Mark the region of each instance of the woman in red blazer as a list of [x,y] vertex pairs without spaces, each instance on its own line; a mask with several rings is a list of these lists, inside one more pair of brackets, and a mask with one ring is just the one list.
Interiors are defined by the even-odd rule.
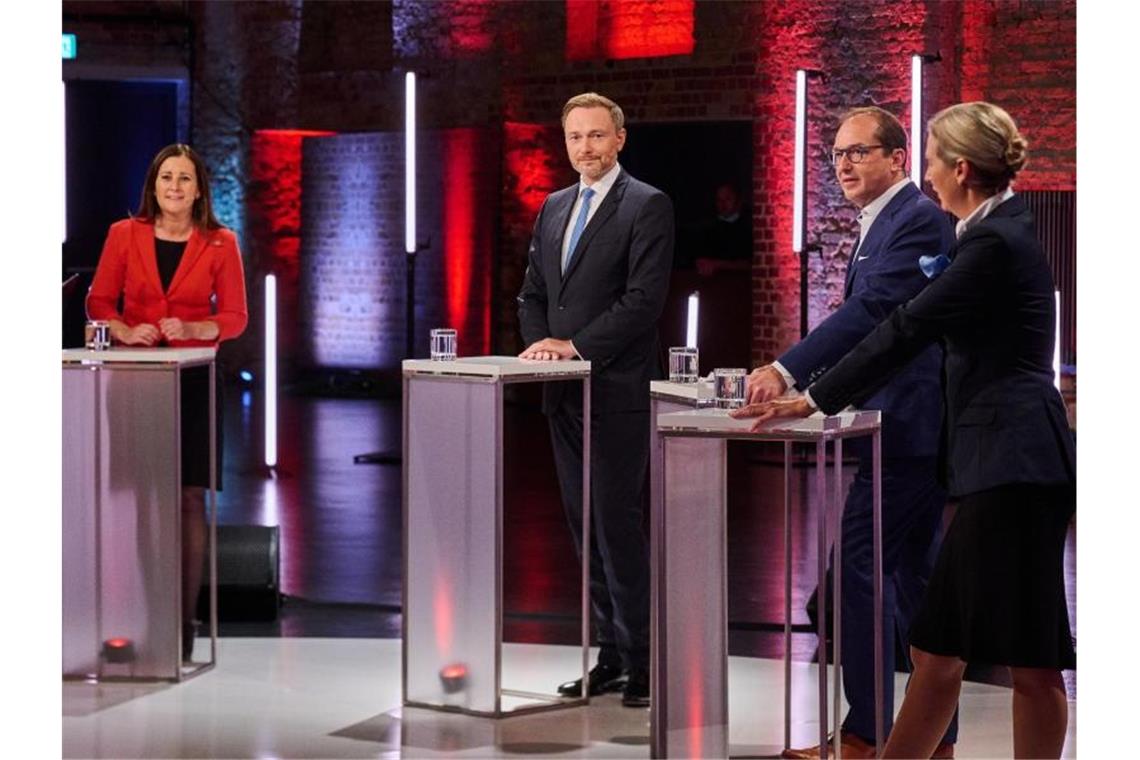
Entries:
[[[243,333],[248,320],[242,262],[235,235],[219,223],[212,212],[207,172],[201,159],[188,145],[174,144],[160,150],[149,167],[136,215],[111,225],[87,300],[88,318],[109,321],[112,341],[129,346],[212,346]],[[209,486],[209,420],[202,413],[208,393],[208,374],[194,368],[182,374],[182,523],[183,527],[182,576],[182,635],[183,659],[190,660],[196,628],[194,619],[206,545],[205,488]],[[221,428],[218,423],[218,475],[220,480]]]

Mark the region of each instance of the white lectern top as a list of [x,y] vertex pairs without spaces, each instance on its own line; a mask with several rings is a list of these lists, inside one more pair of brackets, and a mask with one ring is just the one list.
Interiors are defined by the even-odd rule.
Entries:
[[714,392],[711,381],[704,379],[700,379],[695,383],[680,383],[662,380],[650,381],[650,395],[656,397],[679,401],[699,404],[707,402],[712,403],[714,399]]
[[881,412],[877,410],[846,411],[830,416],[817,412],[809,417],[796,419],[780,418],[768,420],[758,432],[750,432],[749,428],[755,420],[731,418],[727,409],[697,409],[657,415],[658,431],[685,434],[724,435],[728,437],[785,440],[791,439],[814,440],[870,434],[880,427]]
[[491,379],[538,377],[545,379],[589,377],[591,362],[582,360],[542,361],[509,356],[481,356],[477,357],[463,357],[448,361],[439,361],[427,359],[409,359],[401,362],[404,375],[428,375],[477,377]]
[[183,348],[120,347],[97,351],[84,348],[66,349],[62,350],[62,363],[67,364],[78,364],[145,363],[189,365],[207,363],[215,358],[217,348],[208,346]]

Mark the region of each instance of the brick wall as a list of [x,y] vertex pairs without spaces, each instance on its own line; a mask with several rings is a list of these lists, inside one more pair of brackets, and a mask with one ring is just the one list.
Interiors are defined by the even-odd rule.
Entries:
[[[750,118],[754,132],[752,205],[754,216],[752,360],[767,362],[799,336],[799,265],[791,248],[791,126],[795,67],[817,68],[827,76],[812,82],[809,181],[809,323],[816,324],[836,306],[855,228],[854,211],[841,196],[822,152],[831,142],[836,116],[849,105],[875,103],[894,111],[908,124],[910,53],[939,53],[942,60],[926,65],[925,116],[959,100],[985,98],[1006,106],[1028,134],[1032,150],[1030,166],[1018,185],[1024,189],[1075,189],[1075,2],[1016,0],[829,1],[703,2],[692,4],[692,52],[639,58],[606,58],[603,53],[567,61],[567,3],[423,2],[326,3],[276,0],[262,3],[64,3],[64,9],[87,52],[108,61],[193,60],[193,139],[208,158],[223,219],[239,230],[253,270],[267,262],[251,203],[251,137],[258,129],[316,129],[343,132],[399,131],[402,121],[402,70],[420,72],[420,119],[424,129],[481,128],[477,151],[499,167],[498,192],[478,196],[477,218],[491,219],[486,262],[497,268],[490,296],[470,302],[472,310],[495,304],[490,332],[495,349],[512,350],[517,339],[513,302],[521,277],[536,198],[573,180],[555,127],[562,102],[573,93],[595,88],[621,102],[631,123]],[[186,55],[187,40],[105,17],[114,15],[188,19],[194,54]],[[611,26],[616,18],[643,38],[657,20],[637,21],[637,1],[604,0],[593,3]],[[668,6],[686,12],[683,1]]]
[[1074,2],[1029,2],[1025,0],[967,0],[962,7],[961,100],[988,100],[1004,107],[1018,123],[1030,145],[1030,162],[1018,178],[1017,187],[1024,190],[1074,190],[1076,185],[1076,7]]
[[841,303],[846,269],[857,232],[856,209],[843,197],[826,154],[832,143],[839,116],[850,107],[874,104],[893,112],[909,126],[910,55],[925,52],[932,22],[923,3],[869,2],[842,5],[816,0],[764,4],[757,35],[753,203],[754,213],[753,329],[752,350],[754,364],[772,360],[800,338],[800,261],[792,249],[795,71],[800,68],[821,72],[809,78],[807,156],[807,230],[804,241],[808,257],[808,330],[820,322]]

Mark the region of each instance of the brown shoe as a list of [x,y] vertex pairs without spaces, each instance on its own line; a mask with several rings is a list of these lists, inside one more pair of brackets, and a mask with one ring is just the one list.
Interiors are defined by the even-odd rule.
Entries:
[[944,742],[939,744],[931,756],[932,760],[945,760],[954,758],[954,744],[950,743]]
[[[867,742],[857,735],[845,732],[841,733],[842,757],[851,760],[860,760],[876,758],[875,745]],[[783,750],[780,757],[792,760],[807,760],[811,758],[821,758],[820,749],[818,745],[808,748]],[[831,741],[829,740],[827,757],[834,757]]]

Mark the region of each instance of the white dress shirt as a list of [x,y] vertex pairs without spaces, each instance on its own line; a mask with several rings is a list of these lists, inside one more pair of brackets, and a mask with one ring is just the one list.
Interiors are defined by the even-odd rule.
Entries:
[[991,213],[995,208],[1014,196],[1013,190],[1008,187],[1003,193],[993,195],[978,206],[965,218],[957,222],[955,230],[956,238],[960,238],[967,230],[975,226]]
[[[594,190],[594,195],[590,200],[590,206],[587,213],[586,227],[587,227],[619,175],[621,168],[619,163],[615,162],[614,166],[603,176],[592,184],[587,184],[584,177],[580,176],[578,194],[569,216],[569,222],[565,231],[562,243],[561,259],[562,267],[566,267],[569,244],[574,224],[582,204],[582,191],[588,187]],[[578,359],[583,358],[569,339],[570,346]]]
[[[889,203],[911,180],[907,178],[903,178],[891,186],[879,196],[862,208],[857,217],[860,227],[860,233],[859,246],[853,254],[855,258],[850,267],[858,260],[857,255],[867,237],[872,225],[878,216]],[[782,376],[788,389],[794,388],[796,383],[794,378],[777,360],[771,364]],[[805,397],[812,408],[819,409],[810,395],[811,394],[805,391]]]
[[[857,217],[860,227],[859,249],[861,249],[864,240],[866,240],[871,227],[878,216],[894,197],[910,182],[910,178],[904,178],[895,183],[880,195],[861,209]],[[857,248],[855,254],[859,253]]]
[[615,162],[614,166],[604,175],[591,185],[586,183],[584,178],[580,176],[578,194],[569,216],[569,222],[565,231],[562,243],[561,261],[565,268],[570,238],[573,228],[582,204],[582,191],[588,187],[594,190],[595,195],[591,198],[587,218],[587,227],[615,182],[621,168],[619,163]]

